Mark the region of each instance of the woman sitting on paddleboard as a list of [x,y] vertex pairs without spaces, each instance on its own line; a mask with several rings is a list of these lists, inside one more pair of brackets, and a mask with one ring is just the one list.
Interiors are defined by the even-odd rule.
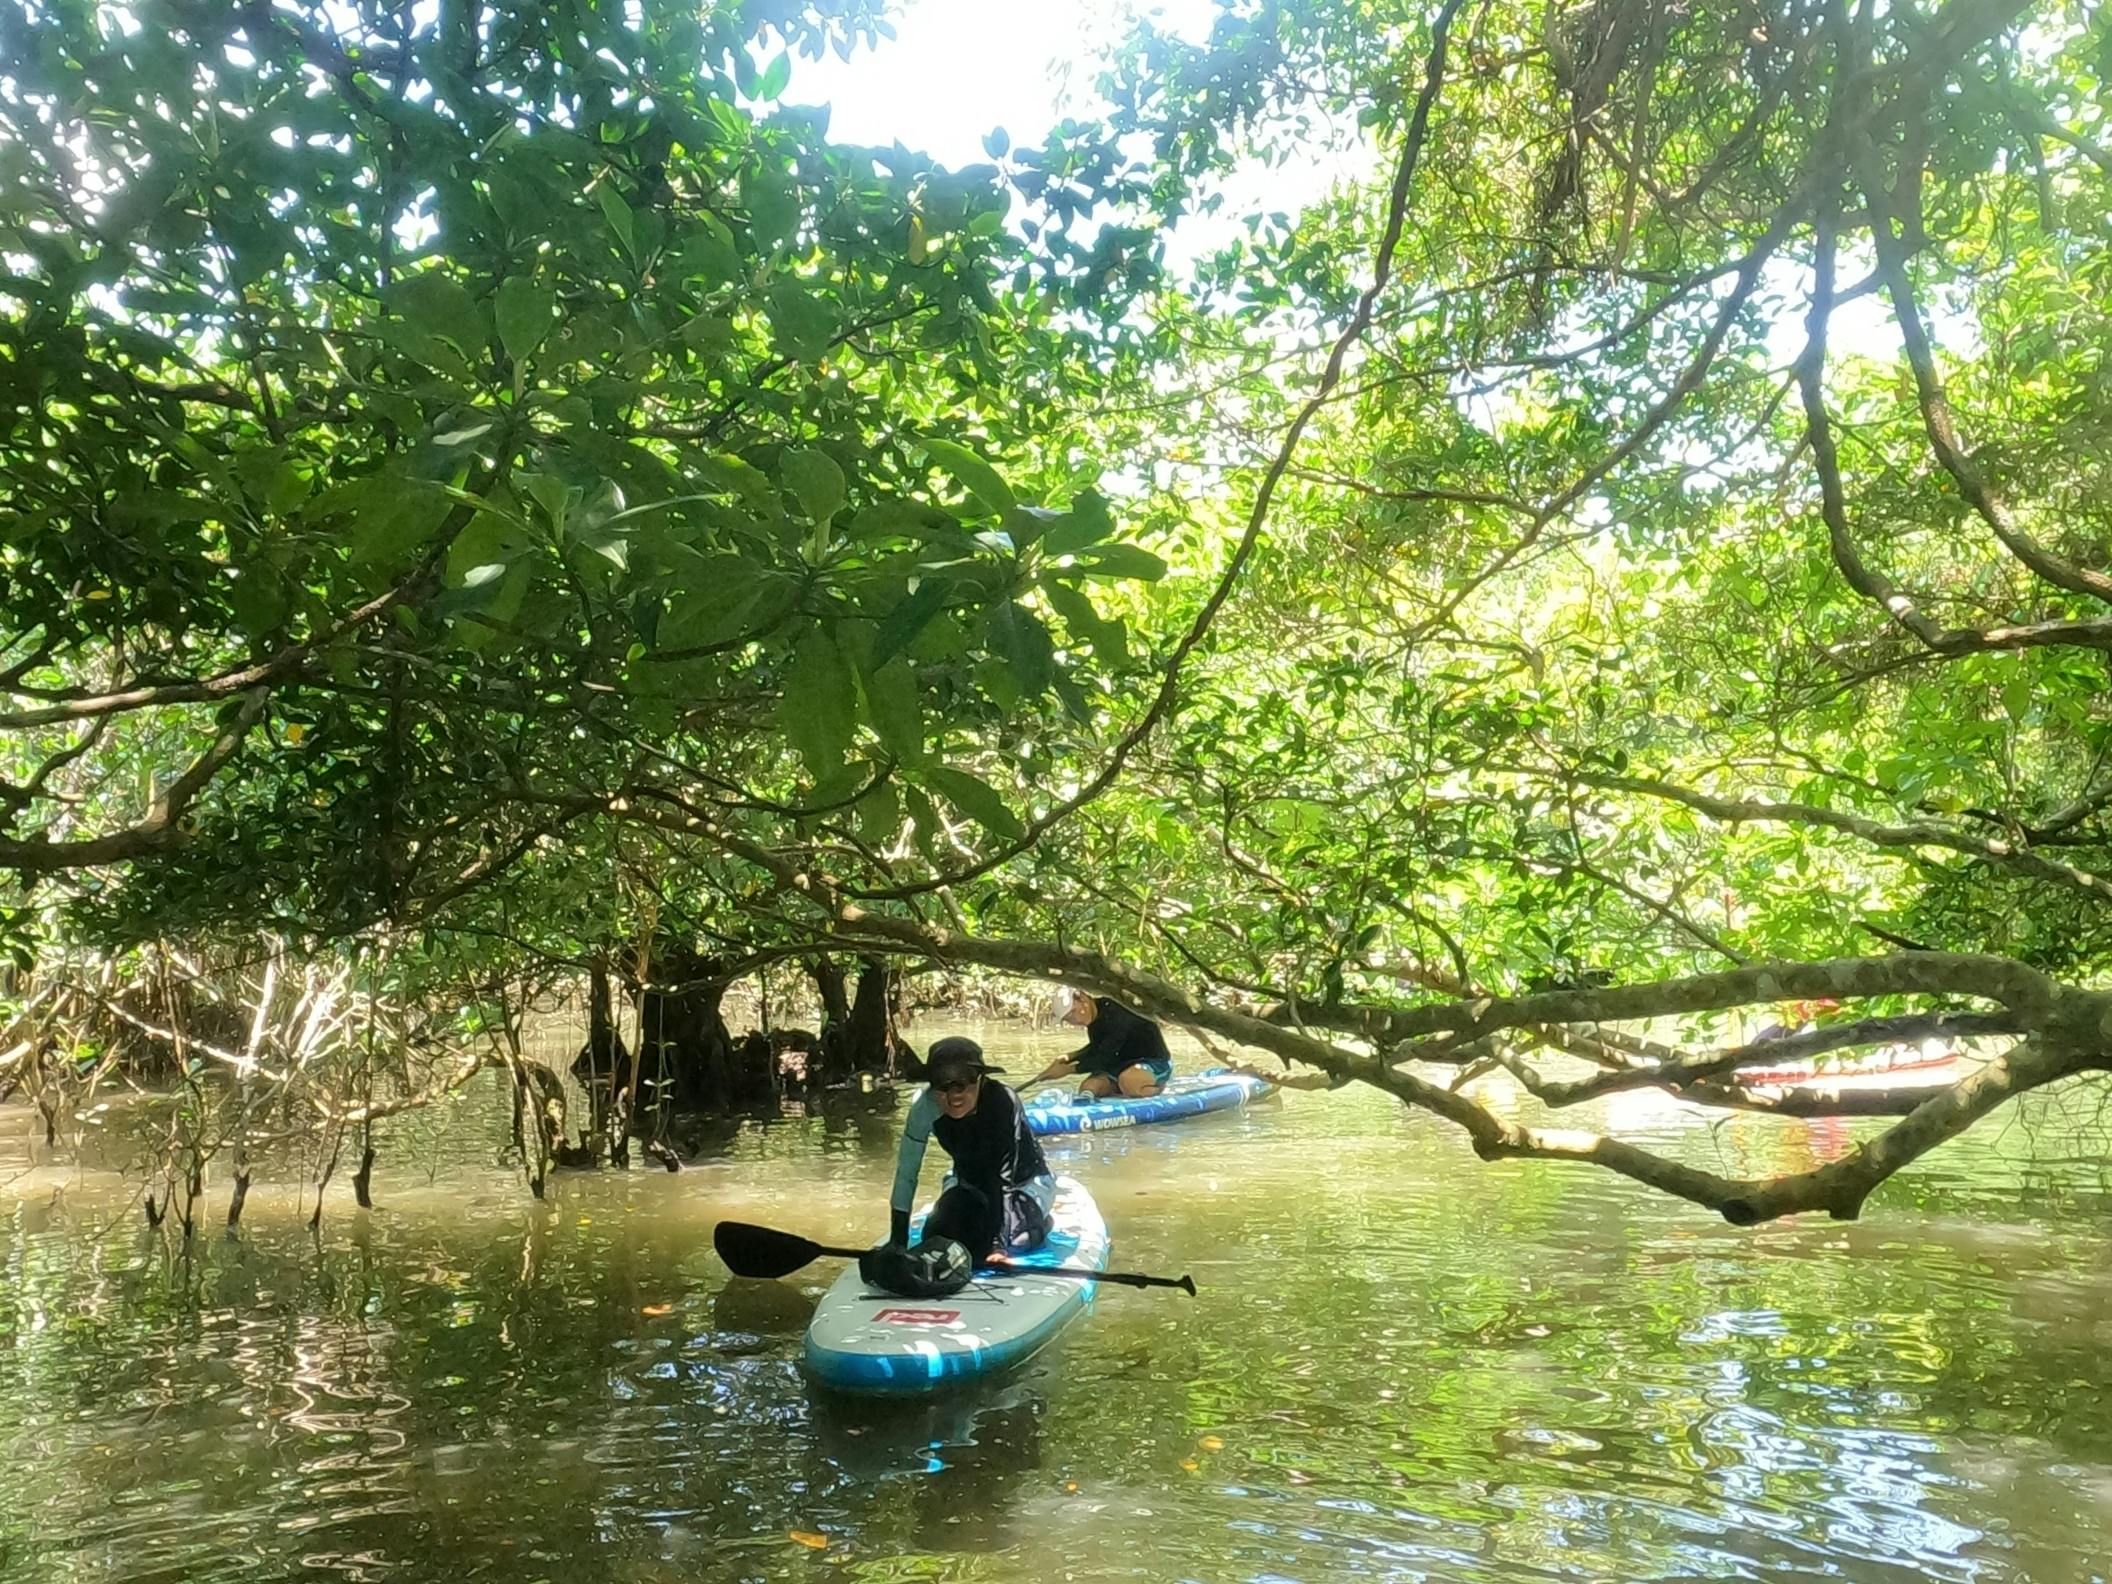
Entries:
[[1048,1233],[1056,1186],[1039,1143],[1029,1132],[1019,1100],[1012,1090],[988,1077],[1003,1070],[985,1064],[981,1048],[970,1038],[950,1037],[934,1042],[927,1059],[928,1087],[913,1101],[901,1143],[891,1200],[890,1244],[899,1247],[908,1242],[909,1220],[928,1141],[935,1138],[952,1160],[952,1179],[926,1219],[923,1240],[949,1239],[962,1245],[976,1261],[1031,1251],[1041,1245]]
[[1094,997],[1066,988],[1059,988],[1053,1013],[1058,1021],[1087,1029],[1087,1044],[1072,1056],[1052,1062],[1035,1081],[1082,1072],[1081,1098],[1105,1098],[1118,1093],[1130,1099],[1156,1095],[1173,1076],[1172,1062],[1159,1025],[1108,997]]

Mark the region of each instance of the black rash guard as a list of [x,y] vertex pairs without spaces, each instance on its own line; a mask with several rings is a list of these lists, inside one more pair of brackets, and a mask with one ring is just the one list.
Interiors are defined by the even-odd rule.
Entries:
[[953,1160],[955,1176],[996,1198],[1050,1172],[1042,1148],[1028,1128],[1017,1096],[1005,1085],[985,1080],[975,1110],[959,1120],[942,1114],[932,1122],[932,1134]]
[[975,1110],[958,1120],[944,1116],[935,1093],[927,1087],[912,1104],[900,1147],[891,1202],[891,1238],[898,1243],[906,1243],[910,1216],[928,1140],[936,1138],[953,1162],[956,1178],[985,1195],[991,1205],[1001,1207],[1033,1180],[1050,1175],[1045,1156],[1027,1126],[1017,1095],[1003,1084],[985,1078]]

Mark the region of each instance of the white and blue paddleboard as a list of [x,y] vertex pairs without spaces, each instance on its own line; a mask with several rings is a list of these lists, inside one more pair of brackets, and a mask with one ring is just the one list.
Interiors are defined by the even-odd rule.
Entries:
[[1045,1090],[1024,1102],[1029,1131],[1037,1136],[1055,1136],[1102,1131],[1177,1120],[1242,1107],[1272,1091],[1272,1086],[1256,1078],[1217,1067],[1192,1076],[1174,1078],[1156,1095],[1138,1098],[1115,1097],[1082,1103],[1075,1095]]
[[916,1393],[1010,1369],[1034,1355],[1092,1304],[1099,1284],[1087,1278],[1034,1275],[1036,1265],[1105,1269],[1110,1255],[1107,1228],[1091,1196],[1074,1178],[1059,1176],[1052,1210],[1053,1230],[1043,1246],[1002,1271],[980,1271],[963,1290],[938,1299],[902,1298],[867,1287],[854,1264],[846,1269],[820,1301],[805,1336],[805,1360],[812,1377],[829,1386],[859,1392]]

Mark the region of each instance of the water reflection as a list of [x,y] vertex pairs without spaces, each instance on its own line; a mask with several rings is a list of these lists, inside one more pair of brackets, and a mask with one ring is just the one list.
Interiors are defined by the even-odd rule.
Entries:
[[817,1392],[810,1408],[816,1450],[842,1477],[859,1486],[901,1480],[909,1498],[904,1516],[914,1548],[934,1553],[966,1552],[976,1554],[1008,1550],[1029,1539],[1014,1497],[1024,1480],[1042,1469],[1041,1440],[1048,1399],[1035,1387],[1015,1381],[914,1403],[864,1401],[828,1392]]
[[[691,1170],[567,1175],[537,1204],[494,1162],[507,1111],[486,1095],[389,1144],[373,1215],[332,1208],[314,1239],[297,1189],[258,1184],[239,1241],[146,1233],[121,1183],[20,1160],[0,1211],[0,1579],[462,1578],[707,1581],[812,1577],[818,1564],[856,1579],[1162,1578],[2083,1580],[2097,1577],[2112,1518],[2112,1287],[2093,1105],[2034,1098],[2017,1124],[1946,1151],[1848,1227],[1819,1222],[1741,1232],[1588,1171],[1478,1163],[1446,1130],[1373,1097],[1294,1096],[1248,1113],[1065,1145],[1060,1163],[1092,1182],[1127,1267],[1194,1272],[1201,1297],[1111,1291],[1066,1339],[1012,1380],[921,1405],[870,1405],[811,1392],[798,1371],[801,1333],[833,1265],[774,1284],[731,1279],[708,1250],[711,1222],[737,1216],[855,1243],[880,1234],[895,1118],[869,1104],[699,1136]],[[1841,1142],[1749,1119],[1709,1132],[1678,1106],[1633,1119],[1694,1159],[1754,1170],[1794,1166]],[[1055,1044],[1000,1034],[986,1042],[1026,1066]]]

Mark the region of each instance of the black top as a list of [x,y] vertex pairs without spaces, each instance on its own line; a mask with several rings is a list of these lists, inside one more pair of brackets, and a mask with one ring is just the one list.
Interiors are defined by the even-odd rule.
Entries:
[[1171,1060],[1160,1026],[1110,998],[1095,997],[1096,1015],[1087,1028],[1087,1044],[1070,1059],[1081,1073],[1114,1077],[1126,1067],[1149,1060]]
[[1004,1084],[985,1080],[975,1110],[959,1120],[941,1114],[933,1123],[931,1132],[952,1159],[957,1178],[1001,1200],[1002,1194],[1050,1172],[1040,1145],[1030,1132],[1017,1096]]

